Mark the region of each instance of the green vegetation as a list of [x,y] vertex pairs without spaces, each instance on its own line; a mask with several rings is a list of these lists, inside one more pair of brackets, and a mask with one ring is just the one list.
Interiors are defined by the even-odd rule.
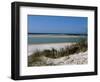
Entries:
[[38,61],[42,61],[41,58],[43,56],[51,58],[55,58],[53,59],[58,58],[71,55],[75,53],[83,52],[87,51],[87,40],[86,39],[82,39],[81,41],[68,47],[65,47],[58,50],[53,48],[49,50],[49,49],[44,50],[42,51],[36,50],[33,54],[28,57],[28,66],[31,66],[31,64],[37,62]]

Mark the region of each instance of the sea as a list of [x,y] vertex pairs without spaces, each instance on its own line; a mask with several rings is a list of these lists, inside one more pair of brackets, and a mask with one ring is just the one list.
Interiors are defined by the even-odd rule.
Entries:
[[[44,43],[66,43],[67,41],[68,43],[73,43],[74,42],[75,43],[75,42],[78,42],[81,41],[82,39],[87,39],[87,35],[77,35],[78,37],[72,37],[72,35],[70,36],[70,35],[66,35],[66,36],[64,35],[64,36],[63,35],[59,35],[59,37],[51,37],[56,35],[49,35],[49,36],[45,36],[45,37],[42,36],[42,37],[38,35],[37,35],[36,34],[32,36],[32,34],[28,34],[28,44],[44,44]],[[35,36],[34,38],[33,36]],[[68,36],[67,38],[66,36]],[[49,37],[49,36],[51,36]],[[65,36],[65,37],[64,37]]]

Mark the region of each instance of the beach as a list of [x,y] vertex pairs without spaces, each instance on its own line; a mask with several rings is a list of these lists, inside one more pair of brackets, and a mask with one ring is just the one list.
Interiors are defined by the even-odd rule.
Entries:
[[28,18],[28,32],[27,43],[28,43],[27,47],[27,51],[28,55],[27,54],[28,60],[28,66],[50,66],[54,65],[75,64],[87,64],[88,62],[88,56],[87,58],[88,52],[88,43],[87,38],[88,40],[88,34],[87,30],[88,22],[87,24],[88,20],[87,17],[81,17],[63,16],[37,16],[29,15]]
[[76,44],[74,43],[49,43],[47,44],[32,44],[28,45],[28,56],[29,56],[37,50],[43,51],[45,49],[49,49],[53,48],[58,49],[71,46],[72,44]]
[[[32,62],[34,63],[30,65],[33,66],[43,66],[47,65],[45,66],[52,65],[65,65],[70,64],[68,65],[73,64],[87,64],[88,62],[88,51],[84,51],[86,52],[82,52],[71,54],[68,56],[64,56],[59,58],[55,58],[55,59],[43,56],[42,55],[39,59],[42,61]],[[58,50],[65,47],[69,47],[74,44],[76,43],[50,43],[48,44],[34,44],[28,45],[28,56],[29,56],[37,50],[42,51],[46,49],[50,49],[49,50],[53,48]]]

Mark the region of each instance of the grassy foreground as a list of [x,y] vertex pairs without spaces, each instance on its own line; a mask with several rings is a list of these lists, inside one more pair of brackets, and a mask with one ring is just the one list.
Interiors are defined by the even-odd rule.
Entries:
[[66,46],[63,48],[61,48],[58,50],[54,48],[50,49],[46,49],[42,51],[36,50],[32,55],[28,56],[28,66],[32,66],[33,63],[40,61],[41,62],[42,61],[41,58],[43,56],[54,59],[62,57],[71,55],[75,53],[83,52],[87,51],[87,40],[86,39],[82,39],[79,43],[78,41],[77,43],[72,45],[68,47]]

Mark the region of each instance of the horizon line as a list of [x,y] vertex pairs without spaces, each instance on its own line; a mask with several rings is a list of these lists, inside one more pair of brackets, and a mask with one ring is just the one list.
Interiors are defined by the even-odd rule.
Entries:
[[27,33],[30,34],[68,34],[73,35],[71,34],[82,35],[89,35],[85,33]]

